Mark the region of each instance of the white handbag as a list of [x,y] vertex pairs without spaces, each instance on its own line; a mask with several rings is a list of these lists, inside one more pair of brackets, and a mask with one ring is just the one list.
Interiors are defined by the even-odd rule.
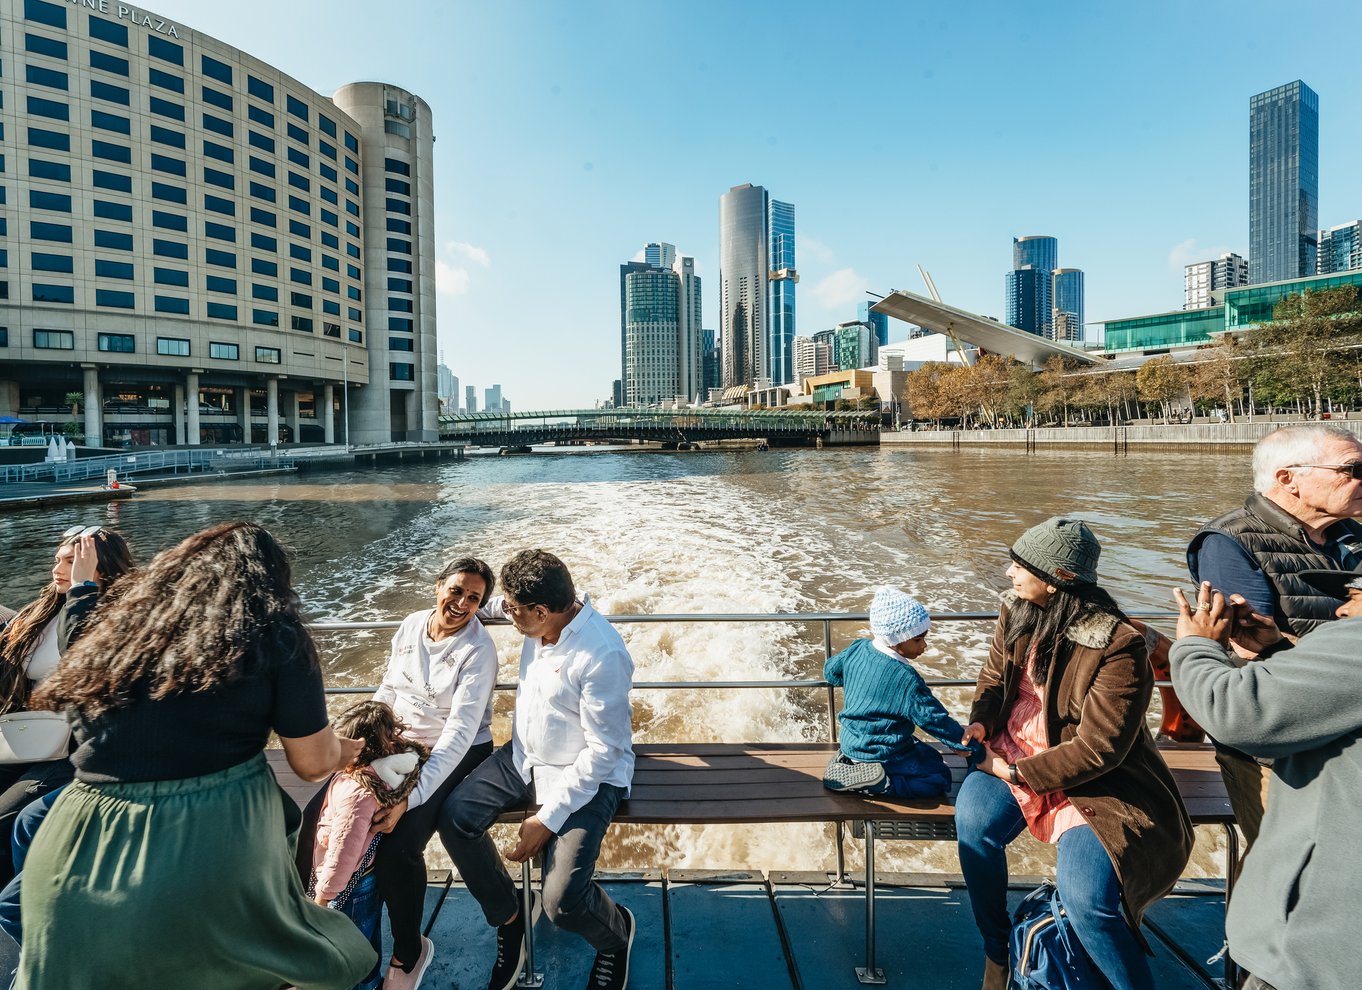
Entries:
[[50,761],[65,757],[68,753],[71,731],[70,726],[65,716],[56,712],[22,711],[0,716],[0,764],[23,764]]

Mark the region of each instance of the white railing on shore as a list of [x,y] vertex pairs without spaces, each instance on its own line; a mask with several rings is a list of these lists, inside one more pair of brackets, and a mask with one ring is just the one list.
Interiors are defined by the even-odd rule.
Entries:
[[104,477],[111,468],[122,478],[150,471],[160,471],[175,474],[198,471],[233,470],[293,466],[293,452],[281,454],[260,448],[225,449],[205,448],[200,449],[142,450],[132,453],[91,457],[72,460],[0,467],[0,482],[37,482],[48,481],[59,483]]

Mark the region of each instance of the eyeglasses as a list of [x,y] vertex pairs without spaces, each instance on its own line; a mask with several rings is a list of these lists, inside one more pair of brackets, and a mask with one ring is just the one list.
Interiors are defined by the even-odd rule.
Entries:
[[82,526],[79,525],[68,528],[62,535],[63,542],[73,542],[81,538],[89,536],[93,536],[103,531],[103,527],[98,525],[88,526]]
[[1362,461],[1343,464],[1305,464],[1289,465],[1287,469],[1312,468],[1327,469],[1348,474],[1354,480],[1362,481]]
[[503,602],[503,607],[504,611],[513,616],[517,616],[521,610],[528,609],[533,609],[539,607],[539,603],[525,603],[513,605]]

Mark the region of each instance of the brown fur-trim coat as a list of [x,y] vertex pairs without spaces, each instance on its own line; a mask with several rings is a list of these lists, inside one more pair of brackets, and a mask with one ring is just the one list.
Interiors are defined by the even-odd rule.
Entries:
[[[1194,831],[1171,775],[1144,721],[1155,683],[1142,634],[1106,613],[1091,611],[1081,616],[1064,634],[1074,645],[1069,661],[1052,669],[1042,695],[1050,748],[1017,764],[1022,779],[1039,794],[1061,789],[1088,823],[1112,859],[1128,916],[1136,930],[1147,908],[1172,889],[1191,855]],[[1004,727],[1025,669],[1030,637],[1022,637],[1009,652],[1003,644],[1008,607],[1018,600],[1013,592],[1003,594],[1003,603],[987,663],[978,680],[969,721],[982,723],[990,737]]]

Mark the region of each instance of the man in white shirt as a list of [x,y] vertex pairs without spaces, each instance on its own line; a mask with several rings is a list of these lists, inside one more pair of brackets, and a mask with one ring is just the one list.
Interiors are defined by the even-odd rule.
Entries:
[[388,704],[410,728],[410,734],[432,750],[412,794],[376,815],[374,831],[390,833],[378,844],[375,862],[377,889],[387,907],[394,949],[384,980],[385,990],[416,990],[433,958],[433,945],[420,932],[427,880],[424,850],[442,821],[452,816],[452,791],[492,752],[490,724],[498,661],[494,642],[475,615],[494,587],[493,571],[481,559],[466,557],[449,562],[435,579],[435,607],[408,614],[393,637],[389,663],[374,700]]
[[633,771],[631,689],[634,663],[617,632],[586,598],[578,599],[567,567],[556,557],[539,549],[520,552],[501,569],[504,598],[490,601],[482,614],[509,618],[523,637],[512,740],[468,776],[452,793],[452,818],[440,824],[441,837],[463,880],[497,931],[497,953],[488,990],[510,990],[523,968],[525,923],[516,889],[486,829],[505,811],[538,803],[538,810],[520,823],[518,843],[508,857],[519,864],[543,852],[543,909],[555,925],[579,934],[598,952],[587,985],[592,990],[621,990],[627,985],[629,954],[636,927],[631,911],[615,903],[592,878],[603,837],[621,801],[627,797]]

